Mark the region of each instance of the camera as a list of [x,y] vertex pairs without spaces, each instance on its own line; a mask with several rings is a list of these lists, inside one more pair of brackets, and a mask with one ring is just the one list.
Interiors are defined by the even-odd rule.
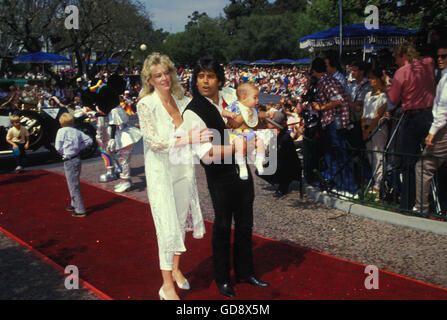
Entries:
[[304,126],[307,128],[311,128],[317,126],[320,122],[320,113],[313,109],[312,103],[318,101],[317,92],[317,88],[316,86],[318,79],[312,76],[310,79],[310,85],[306,93],[302,95],[303,103],[304,107],[301,113],[304,121]]

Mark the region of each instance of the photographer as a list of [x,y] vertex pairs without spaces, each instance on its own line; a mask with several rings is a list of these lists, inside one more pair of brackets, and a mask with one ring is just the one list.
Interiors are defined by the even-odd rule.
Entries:
[[317,90],[318,102],[313,102],[313,108],[318,111],[321,111],[321,126],[325,133],[324,154],[326,163],[328,167],[323,173],[323,177],[330,180],[337,190],[347,192],[349,196],[354,196],[357,192],[357,186],[353,178],[352,163],[349,158],[346,148],[346,143],[344,135],[345,129],[350,125],[349,114],[349,99],[344,89],[340,83],[326,72],[326,65],[323,59],[317,57],[312,63],[311,72],[318,79],[317,86]]
[[312,106],[313,102],[318,102],[316,88],[317,80],[315,77],[311,77],[310,74],[306,74],[306,87],[305,91],[301,97],[302,101],[302,108],[300,114],[301,117],[304,121],[303,144],[303,154],[304,176],[308,184],[309,183],[313,183],[319,180],[315,175],[314,170],[320,171],[319,164],[323,154],[321,134],[320,112],[316,111]]
[[[401,102],[404,115],[401,125],[398,146],[398,152],[406,154],[402,159],[402,168],[403,177],[400,204],[400,209],[405,210],[411,210],[415,203],[415,185],[416,181],[415,176],[415,166],[421,151],[420,146],[429,132],[430,126],[433,120],[432,109],[435,94],[434,67],[434,60],[430,57],[420,58],[413,44],[407,42],[402,44],[396,48],[394,55],[399,68],[396,72],[390,86],[387,90],[387,95],[391,103],[396,105]],[[390,82],[389,76],[386,76],[386,82]]]

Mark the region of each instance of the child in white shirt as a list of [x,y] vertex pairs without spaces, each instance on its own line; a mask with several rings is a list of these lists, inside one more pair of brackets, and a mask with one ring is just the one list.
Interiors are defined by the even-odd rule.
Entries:
[[80,151],[89,146],[93,143],[92,139],[81,131],[74,128],[74,119],[72,115],[68,113],[65,113],[60,116],[59,121],[61,127],[58,131],[56,136],[55,145],[56,150],[60,153],[64,162],[64,167],[67,183],[71,198],[71,205],[66,208],[67,211],[72,211],[72,217],[86,217],[86,212],[80,189],[80,180],[81,166]]

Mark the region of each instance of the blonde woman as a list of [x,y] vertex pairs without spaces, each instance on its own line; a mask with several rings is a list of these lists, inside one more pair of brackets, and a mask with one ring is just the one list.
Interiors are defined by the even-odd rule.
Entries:
[[190,99],[185,96],[177,77],[175,68],[169,57],[154,52],[146,58],[141,74],[142,83],[137,110],[141,131],[143,135],[145,167],[148,197],[156,230],[159,250],[159,258],[163,284],[159,291],[160,299],[166,300],[179,299],[175,289],[174,282],[182,289],[190,289],[189,283],[180,270],[180,255],[186,251],[184,243],[185,231],[193,231],[194,238],[202,238],[205,230],[199,202],[194,170],[193,161],[178,163],[175,159],[176,154],[186,150],[192,151],[191,144],[210,142],[212,135],[206,128],[198,134],[192,134],[193,129],[186,133],[182,128],[183,119],[182,114]]

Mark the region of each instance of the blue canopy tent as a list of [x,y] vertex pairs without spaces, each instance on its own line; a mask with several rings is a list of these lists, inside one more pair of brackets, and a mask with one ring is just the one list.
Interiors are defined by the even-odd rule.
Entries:
[[53,64],[60,63],[64,63],[71,64],[71,59],[63,56],[51,53],[43,52],[34,52],[36,53],[32,53],[21,56],[14,59],[13,58],[13,63],[17,64],[20,63],[35,63],[42,64],[42,70],[44,78],[44,85],[45,83],[45,71],[44,64],[46,63]]
[[[342,45],[347,46],[364,47],[368,44],[385,45],[393,46],[402,43],[410,37],[418,32],[417,30],[412,30],[390,26],[381,26],[377,29],[367,29],[364,23],[358,23],[345,26],[342,29]],[[301,49],[310,48],[322,48],[340,45],[340,26],[335,27],[318,32],[299,39]]]
[[262,60],[257,60],[250,63],[252,65],[262,64],[265,65],[269,65],[273,64],[273,62],[269,60],[264,60],[260,59]]
[[121,61],[116,59],[109,59],[107,60],[102,60],[97,62],[98,65],[115,64],[123,64],[125,63]]
[[232,64],[242,64],[249,65],[250,63],[249,61],[241,60],[236,60],[229,62],[230,66]]
[[53,64],[57,63],[66,62],[71,63],[71,59],[63,56],[51,53],[43,52],[34,52],[36,53],[27,54],[17,58],[13,59],[13,63],[42,63],[40,64],[48,63]]
[[72,61],[66,61],[64,62],[57,62],[52,64],[55,65],[60,66],[67,65],[71,65],[72,63]]
[[308,64],[312,63],[312,59],[308,58],[303,58],[305,59],[300,59],[295,61],[296,64]]
[[295,61],[290,59],[280,59],[279,60],[275,60],[274,59],[273,64],[295,64]]

